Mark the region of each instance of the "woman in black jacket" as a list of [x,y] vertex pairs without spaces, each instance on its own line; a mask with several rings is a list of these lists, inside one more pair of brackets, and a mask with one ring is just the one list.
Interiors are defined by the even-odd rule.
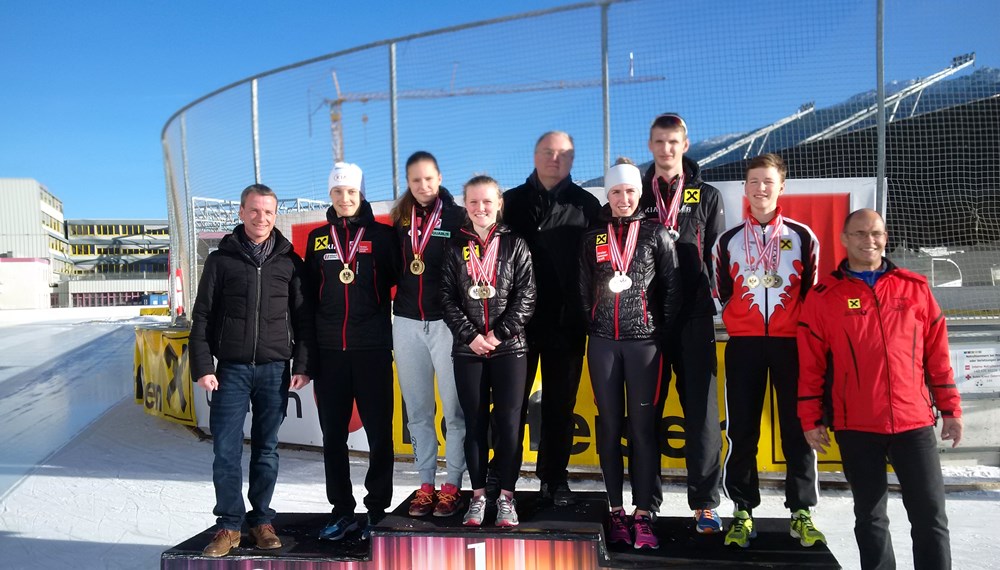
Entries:
[[[465,218],[464,210],[441,184],[442,178],[436,158],[428,152],[419,151],[412,154],[406,162],[407,191],[400,197],[390,214],[400,244],[403,267],[393,304],[393,343],[398,381],[405,408],[410,438],[421,485],[415,492],[408,511],[410,516],[450,516],[461,509],[460,487],[466,466],[464,447],[465,423],[456,388],[451,353],[453,336],[444,321],[440,300],[441,271],[449,239],[457,234]],[[438,452],[438,436],[436,425],[435,377],[446,429],[447,477],[439,492],[435,493]]]
[[503,202],[498,183],[488,176],[475,176],[464,186],[464,201],[469,221],[452,241],[446,255],[442,275],[442,303],[445,321],[453,334],[453,354],[456,384],[466,423],[465,453],[474,494],[463,522],[469,526],[481,526],[486,506],[485,490],[489,445],[490,402],[493,402],[495,462],[499,471],[501,492],[497,502],[497,526],[516,526],[518,522],[513,493],[518,474],[518,438],[526,372],[527,344],[523,327],[533,313],[536,294],[530,254],[526,243],[498,221]]
[[400,263],[399,246],[392,228],[375,221],[370,204],[365,199],[361,168],[353,164],[337,163],[331,172],[329,183],[332,206],[327,212],[328,223],[313,230],[307,239],[305,261],[307,283],[316,300],[316,334],[319,353],[319,371],[314,383],[323,441],[327,496],[332,506],[332,519],[319,535],[321,539],[340,540],[349,532],[357,529],[347,443],[349,425],[355,401],[368,441],[370,453],[364,503],[368,511],[369,526],[381,520],[392,499],[393,446],[392,437],[393,390],[391,323],[390,319],[391,287],[397,282]]
[[[600,461],[611,509],[608,525],[608,541],[632,544],[637,548],[658,548],[658,541],[652,531],[649,513],[659,460],[656,438],[655,405],[659,383],[660,349],[656,342],[663,327],[670,326],[679,308],[680,284],[674,243],[664,226],[646,218],[637,208],[642,189],[640,171],[626,159],[620,159],[604,176],[609,202],[601,211],[601,225],[585,233],[581,255],[580,295],[590,321],[588,355],[590,376],[601,421],[598,426]],[[631,520],[623,508],[623,460],[619,442],[628,412],[628,439],[635,465],[631,465],[633,502],[636,509]]]

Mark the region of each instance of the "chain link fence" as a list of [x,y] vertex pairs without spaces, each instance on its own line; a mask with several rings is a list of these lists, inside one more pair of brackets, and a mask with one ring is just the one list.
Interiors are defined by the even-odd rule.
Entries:
[[[521,183],[532,170],[532,146],[542,131],[566,130],[575,138],[574,180],[598,184],[608,162],[621,154],[642,163],[650,158],[646,145],[650,119],[665,111],[681,112],[690,127],[691,157],[700,161],[708,180],[741,180],[746,160],[762,152],[779,152],[790,165],[789,178],[874,178],[877,206],[885,213],[891,237],[890,257],[929,276],[948,315],[1000,320],[1000,72],[995,61],[976,61],[975,51],[996,43],[988,34],[941,35],[934,26],[970,23],[982,16],[973,10],[947,12],[946,22],[929,21],[905,2],[866,0],[814,3],[774,0],[764,7],[754,3],[609,0],[568,6],[372,43],[269,71],[215,91],[179,110],[162,129],[173,266],[184,273],[185,295],[192,297],[208,236],[235,224],[233,203],[246,185],[258,181],[275,189],[287,210],[324,208],[328,201],[326,182],[335,157],[359,164],[365,171],[368,200],[390,200],[406,189],[402,161],[416,149],[437,155],[446,185],[456,190],[474,173],[489,173],[507,188]],[[171,307],[191,305],[176,294]]]

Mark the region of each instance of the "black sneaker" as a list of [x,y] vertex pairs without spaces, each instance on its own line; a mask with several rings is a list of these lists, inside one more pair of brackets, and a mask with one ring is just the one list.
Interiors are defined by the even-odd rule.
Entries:
[[551,500],[557,506],[568,506],[573,504],[577,501],[574,494],[569,488],[567,483],[565,481],[556,483],[543,483],[541,486],[541,498]]
[[369,540],[372,532],[373,527],[380,523],[386,516],[385,512],[368,512],[366,523],[363,528],[361,536],[362,540]]

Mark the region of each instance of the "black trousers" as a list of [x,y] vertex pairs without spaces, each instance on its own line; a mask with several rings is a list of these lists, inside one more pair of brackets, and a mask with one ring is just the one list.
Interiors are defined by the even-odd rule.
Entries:
[[367,437],[369,448],[369,463],[365,483],[367,494],[363,502],[370,512],[383,512],[389,507],[392,499],[393,453],[392,430],[393,404],[393,386],[392,359],[390,350],[357,350],[349,351],[323,350],[320,354],[320,370],[314,384],[322,432],[327,496],[335,515],[353,515],[356,506],[351,479],[347,442],[350,421],[355,401]]
[[[689,507],[693,510],[718,507],[720,501],[719,486],[721,470],[720,458],[722,441],[718,403],[717,380],[717,363],[714,320],[710,314],[686,319],[675,324],[666,334],[661,345],[664,362],[661,375],[659,397],[657,403],[657,420],[661,423],[672,372],[677,376],[676,386],[684,417],[685,446],[684,451],[687,474],[687,491]],[[662,500],[661,480],[658,476],[653,492],[652,510],[658,511]],[[656,433],[662,433],[659,424]]]
[[904,506],[910,523],[914,568],[918,570],[938,570],[951,568],[950,538],[945,507],[944,488],[936,439],[933,425],[897,434],[880,434],[846,430],[837,431],[835,435],[841,454],[845,475],[854,497],[855,534],[859,549],[862,568],[866,570],[884,570],[896,568],[887,513],[888,488],[886,468],[888,463],[892,465],[898,478]]
[[727,426],[726,435],[729,445],[723,468],[723,487],[727,497],[735,503],[738,509],[750,511],[760,504],[757,458],[761,419],[768,378],[777,396],[777,413],[781,436],[781,448],[786,461],[785,506],[792,511],[816,506],[818,499],[818,486],[816,456],[806,441],[797,414],[798,357],[795,338],[767,337],[730,337],[725,350],[726,379],[725,394]]
[[[530,349],[527,355],[526,382],[523,397],[523,413],[527,413],[531,384],[541,364],[541,425],[536,465],[536,474],[542,483],[552,485],[567,482],[567,470],[573,442],[574,422],[574,410],[581,378],[587,339],[583,336],[572,348],[546,349],[542,350]],[[519,441],[523,441],[523,428],[524,418],[522,418],[522,432]]]
[[483,489],[486,484],[490,440],[489,433],[491,420],[490,405],[492,401],[494,460],[493,465],[498,474],[501,490],[514,491],[519,472],[521,447],[518,434],[523,434],[522,403],[524,389],[526,358],[523,354],[492,357],[476,357],[458,356],[454,357],[455,378],[458,397],[467,425],[464,449],[472,489]]
[[650,511],[653,488],[658,477],[659,455],[657,443],[655,406],[661,362],[660,351],[654,339],[618,341],[591,336],[588,352],[589,370],[598,410],[597,437],[600,463],[611,508],[623,507],[623,479],[624,473],[621,437],[627,420],[628,447],[635,465],[631,466],[631,484],[634,507]]

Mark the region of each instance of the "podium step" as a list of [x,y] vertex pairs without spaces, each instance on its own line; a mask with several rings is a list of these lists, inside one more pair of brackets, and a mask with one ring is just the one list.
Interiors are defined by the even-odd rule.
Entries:
[[[371,541],[362,541],[358,531],[338,542],[322,541],[316,537],[331,515],[324,513],[282,513],[273,522],[283,545],[280,549],[265,551],[256,549],[245,532],[241,547],[222,558],[207,558],[200,554],[215,533],[209,529],[164,552],[160,561],[162,570],[256,569],[281,570],[362,570],[381,568],[448,570],[465,568],[479,570],[518,568],[529,569],[668,568],[742,567],[793,568],[841,568],[825,544],[804,548],[788,535],[788,519],[756,519],[758,536],[747,549],[723,546],[723,534],[701,535],[694,532],[692,517],[662,517],[653,525],[660,542],[659,550],[641,550],[606,543],[602,526],[609,508],[604,492],[578,493],[576,504],[561,508],[541,499],[537,492],[516,493],[520,525],[513,528],[495,528],[496,507],[490,504],[482,528],[462,527],[464,508],[451,517],[426,516],[418,519],[407,516],[409,497],[373,529]],[[358,514],[359,524],[364,524],[365,514]]]

